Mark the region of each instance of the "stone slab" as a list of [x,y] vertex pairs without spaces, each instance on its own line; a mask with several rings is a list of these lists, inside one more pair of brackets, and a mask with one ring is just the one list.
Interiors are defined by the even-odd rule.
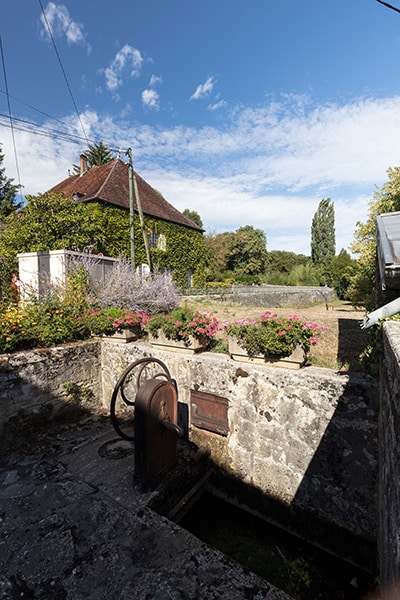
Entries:
[[133,481],[133,456],[125,442],[116,439],[108,419],[80,417],[63,423],[48,423],[36,431],[25,430],[14,423],[12,432],[6,430],[0,442],[0,521],[2,533],[0,541],[0,599],[11,599],[19,597],[81,600],[94,599],[207,599],[212,598],[286,600],[288,596],[199,540],[185,530],[150,509],[149,503],[155,492],[143,492]]

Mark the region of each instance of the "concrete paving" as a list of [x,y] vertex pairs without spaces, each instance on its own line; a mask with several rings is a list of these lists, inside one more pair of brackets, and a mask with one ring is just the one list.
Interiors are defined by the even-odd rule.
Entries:
[[151,509],[158,491],[144,491],[133,480],[133,448],[130,443],[117,438],[107,417],[89,415],[70,409],[57,418],[51,415],[24,416],[10,422],[2,429],[0,441],[0,598],[13,600],[18,598],[67,600],[108,599],[133,600],[222,599],[287,600],[289,596],[243,568],[215,549],[209,547],[188,532]]

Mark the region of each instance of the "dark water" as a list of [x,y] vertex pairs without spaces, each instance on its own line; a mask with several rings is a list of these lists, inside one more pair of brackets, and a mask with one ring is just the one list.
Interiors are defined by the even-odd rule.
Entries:
[[374,588],[372,577],[353,566],[343,562],[320,550],[310,546],[293,536],[206,492],[181,521],[180,525],[210,545],[218,549],[238,562],[243,566],[299,600],[359,600],[367,597]]

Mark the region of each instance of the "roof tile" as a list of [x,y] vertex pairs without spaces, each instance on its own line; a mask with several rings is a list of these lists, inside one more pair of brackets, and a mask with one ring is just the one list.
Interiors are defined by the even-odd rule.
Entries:
[[[94,166],[84,173],[70,176],[50,189],[51,192],[62,192],[68,197],[72,197],[77,193],[80,197],[79,201],[83,202],[94,200],[106,202],[129,210],[129,185],[128,166],[122,159],[118,158],[102,166]],[[141,176],[135,173],[143,213],[155,217],[182,225],[200,231],[204,231],[199,226],[181,213],[165,200],[162,194],[149,185]],[[137,209],[136,201],[134,202],[135,211]]]

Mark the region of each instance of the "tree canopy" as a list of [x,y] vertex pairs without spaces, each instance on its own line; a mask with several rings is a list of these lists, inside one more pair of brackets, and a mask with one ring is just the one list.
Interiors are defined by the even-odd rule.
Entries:
[[214,278],[223,278],[223,275],[240,278],[251,276],[259,275],[264,272],[267,261],[266,238],[265,234],[261,229],[256,229],[250,225],[246,225],[239,228],[234,232],[227,232],[206,236],[206,243],[209,250],[211,275]]
[[[100,166],[106,164],[114,159],[114,152],[101,140],[93,144],[89,144],[87,149],[82,153],[88,161],[88,168],[91,168],[93,166]],[[79,165],[73,165],[74,171],[75,173],[79,173],[80,169]]]
[[369,204],[369,209],[367,219],[365,223],[359,222],[357,223],[353,242],[350,247],[350,250],[357,255],[357,260],[356,271],[351,280],[349,291],[349,296],[354,305],[364,306],[370,309],[375,307],[376,261],[376,215],[400,210],[400,167],[394,167],[387,170],[388,181],[380,188],[375,191],[374,195]]
[[196,211],[185,208],[182,212],[183,215],[190,219],[196,224],[200,227],[203,228],[203,223],[201,218],[198,212]]
[[0,144],[0,221],[2,221],[9,215],[22,207],[22,202],[17,200],[16,196],[19,186],[14,184],[12,179],[5,176],[5,167],[2,166],[4,161],[4,155]]
[[326,198],[321,200],[313,217],[311,232],[311,255],[312,263],[316,266],[323,267],[327,266],[334,257],[336,252],[335,243],[335,221],[334,204],[330,198]]
[[234,271],[240,275],[255,275],[263,272],[267,261],[266,236],[262,230],[256,229],[250,225],[246,225],[237,229],[234,235],[229,239],[228,246],[228,268]]

